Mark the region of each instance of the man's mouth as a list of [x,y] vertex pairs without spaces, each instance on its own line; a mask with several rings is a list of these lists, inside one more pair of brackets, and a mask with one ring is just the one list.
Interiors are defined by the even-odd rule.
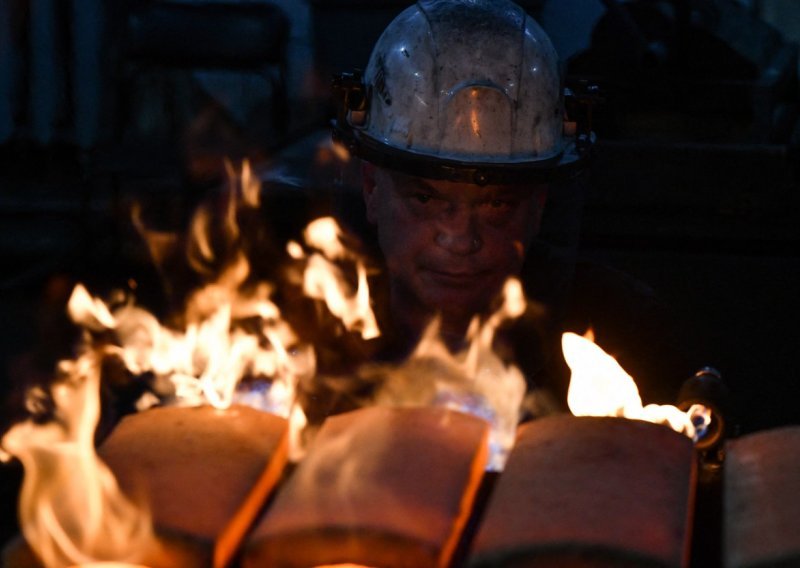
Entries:
[[432,269],[428,268],[424,270],[434,282],[450,287],[469,287],[474,285],[484,279],[490,272],[486,270],[452,270]]

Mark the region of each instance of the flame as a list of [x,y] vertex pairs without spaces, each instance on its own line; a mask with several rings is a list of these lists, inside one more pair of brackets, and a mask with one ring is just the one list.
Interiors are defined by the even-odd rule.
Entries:
[[[134,376],[152,372],[158,381],[172,383],[175,395],[164,401],[148,392],[136,405],[140,410],[159,402],[190,406],[208,404],[223,410],[237,401],[288,418],[299,428],[304,424],[295,394],[298,381],[313,377],[316,371],[316,357],[312,346],[302,343],[271,298],[275,287],[267,282],[247,283],[251,276],[251,264],[242,249],[238,215],[242,208],[257,208],[260,203],[260,184],[246,161],[239,175],[226,163],[230,181],[217,199],[198,208],[191,224],[186,259],[197,272],[214,279],[188,296],[181,329],[162,325],[156,316],[131,301],[113,308],[89,294],[82,285],[77,285],[69,304],[69,312],[75,322],[92,332],[113,332],[115,344],[106,351],[119,358]],[[138,227],[150,246],[155,259],[165,259],[161,244],[173,246],[181,239],[148,230],[138,218]],[[87,340],[87,348],[92,349],[91,333]],[[343,247],[337,254],[347,254]],[[252,380],[242,385],[244,378]]]
[[494,471],[502,470],[515,438],[525,387],[524,377],[518,368],[502,361],[493,350],[493,342],[497,329],[506,319],[520,316],[525,309],[526,303],[520,282],[512,277],[504,286],[502,306],[482,323],[477,317],[472,322],[468,335],[468,347],[454,354],[447,348],[439,333],[440,320],[436,318],[429,324],[413,353],[404,363],[390,371],[376,398],[378,403],[400,406],[419,405],[441,406],[475,415],[491,423],[490,440],[490,455],[487,469]]
[[[185,312],[173,320],[181,325],[168,326],[129,297],[112,303],[92,296],[83,284],[76,285],[67,305],[70,318],[84,328],[81,358],[60,363],[69,379],[52,388],[58,420],[40,426],[31,421],[14,426],[3,439],[1,457],[19,457],[26,469],[20,504],[23,534],[48,567],[100,562],[133,563],[143,560],[155,539],[149,516],[122,496],[111,473],[93,452],[93,432],[99,416],[100,369],[107,356],[121,361],[134,376],[149,374],[172,385],[174,393],[147,393],[136,405],[140,410],[157,403],[185,405],[209,404],[223,410],[235,402],[249,405],[290,419],[290,456],[294,461],[302,457],[301,433],[308,422],[295,394],[298,384],[316,376],[316,354],[312,345],[302,342],[272,299],[275,287],[269,282],[252,282],[251,264],[243,251],[239,213],[243,208],[257,208],[260,204],[260,184],[246,162],[238,176],[228,162],[229,185],[215,203],[202,205],[191,222],[189,238],[148,230],[138,213],[133,219],[161,270],[181,243],[186,243],[186,261],[209,281],[188,296]],[[303,287],[311,296],[324,300],[332,313],[367,339],[379,334],[370,304],[366,267],[359,257],[347,248],[342,232],[332,219],[320,219],[310,224],[303,237],[311,252],[307,254],[301,245],[289,246],[290,256],[304,261]],[[40,408],[46,394],[32,391],[28,406]],[[347,277],[348,264],[355,265],[355,292]]]
[[[262,282],[250,294],[232,298],[212,284],[196,293],[195,303],[198,311],[210,311],[203,318],[189,323],[183,332],[162,326],[154,315],[140,307],[127,304],[111,312],[99,299],[92,298],[80,284],[70,299],[69,312],[82,317],[77,323],[93,322],[88,306],[108,314],[105,320],[107,328],[115,332],[119,345],[114,351],[135,376],[150,372],[170,380],[175,388],[175,403],[187,406],[210,404],[220,409],[228,408],[234,401],[247,403],[285,417],[291,415],[296,383],[301,379],[314,376],[316,364],[313,349],[299,342],[291,327],[280,316],[280,310],[269,298],[272,287]],[[237,395],[237,386],[244,375],[268,378],[273,381],[261,396],[255,397],[252,392]],[[257,334],[235,327],[235,321],[258,318],[260,325]]]
[[[130,564],[127,562],[93,562],[89,564],[81,564],[79,568],[149,568],[141,564]],[[76,566],[71,568],[77,568]]]
[[[312,345],[302,343],[271,298],[275,287],[269,282],[251,282],[251,265],[244,252],[242,231],[238,222],[241,209],[260,206],[260,184],[246,162],[239,174],[227,163],[229,183],[213,203],[201,205],[191,223],[187,251],[188,262],[198,273],[214,279],[193,292],[187,299],[182,328],[164,326],[152,313],[130,302],[112,307],[89,294],[83,286],[77,286],[69,307],[73,319],[91,332],[112,332],[116,345],[108,350],[125,363],[126,368],[136,376],[151,372],[161,384],[165,380],[173,385],[174,395],[165,401],[148,392],[136,405],[141,410],[159,401],[188,406],[208,404],[223,410],[235,402],[249,405],[290,419],[292,439],[299,445],[299,433],[307,421],[296,399],[297,385],[316,376],[316,354]],[[346,328],[360,333],[365,340],[379,335],[376,319],[371,309],[366,267],[362,259],[348,247],[343,233],[332,217],[313,220],[303,233],[305,247],[291,241],[286,248],[290,256],[303,264],[301,284],[306,295],[323,301],[330,312],[341,320]],[[160,245],[175,247],[181,239],[148,230],[138,218],[138,228],[147,240],[155,259],[167,258]],[[294,459],[303,452],[296,444],[290,452]]]
[[232,187],[232,192],[235,192],[237,188],[240,188],[241,194],[241,202],[252,208],[256,208],[260,207],[261,186],[260,182],[253,173],[249,160],[245,159],[242,165],[241,173],[237,175],[235,169],[230,161],[226,159],[224,163],[229,183]]
[[33,419],[13,426],[2,439],[2,447],[22,462],[26,473],[21,491],[19,509],[21,528],[27,542],[48,568],[108,560],[127,562],[140,562],[155,541],[149,515],[126,499],[119,489],[114,476],[94,452],[93,435],[100,413],[99,390],[99,360],[91,353],[75,361],[62,361],[59,368],[67,377],[53,386],[51,395],[57,412],[53,421],[38,425]]
[[617,416],[663,424],[693,439],[697,438],[698,422],[701,430],[710,420],[710,411],[701,405],[693,405],[686,413],[674,406],[650,404],[643,406],[635,381],[619,364],[616,360],[593,342],[593,333],[585,337],[569,332],[562,335],[562,348],[566,361],[572,372],[567,399],[568,405],[572,413],[577,416]]
[[[371,306],[366,267],[362,260],[345,246],[341,229],[331,216],[313,220],[304,231],[304,239],[307,245],[318,251],[306,256],[302,246],[293,241],[287,244],[287,252],[293,258],[307,260],[303,278],[303,289],[305,294],[312,298],[323,300],[331,313],[342,321],[347,330],[360,332],[362,338],[366,340],[378,337],[380,333],[374,313]],[[356,291],[353,293],[344,272],[338,263],[342,261],[354,262],[357,279]]]
[[102,300],[92,298],[88,291],[81,283],[75,286],[68,302],[68,311],[72,320],[91,330],[101,331],[115,327],[115,321],[108,308]]

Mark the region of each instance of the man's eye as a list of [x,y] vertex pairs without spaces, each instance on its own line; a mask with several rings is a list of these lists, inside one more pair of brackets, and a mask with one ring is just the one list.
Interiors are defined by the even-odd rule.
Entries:
[[425,204],[429,202],[432,198],[433,197],[429,194],[418,192],[413,194],[413,198],[417,201],[422,204]]
[[495,209],[506,208],[513,208],[516,204],[510,200],[506,199],[493,199],[489,201],[490,207]]

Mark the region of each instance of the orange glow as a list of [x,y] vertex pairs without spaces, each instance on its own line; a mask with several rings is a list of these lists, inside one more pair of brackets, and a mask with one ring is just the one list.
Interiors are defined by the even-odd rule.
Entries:
[[[316,374],[316,357],[313,346],[301,342],[272,299],[275,287],[269,282],[251,282],[251,267],[240,242],[239,212],[260,206],[260,182],[246,161],[238,174],[228,162],[226,166],[230,179],[218,199],[199,207],[191,223],[187,255],[190,265],[210,281],[194,290],[187,299],[180,328],[163,325],[154,315],[130,301],[113,309],[99,299],[92,298],[82,285],[77,286],[70,304],[70,314],[76,323],[92,331],[113,330],[117,345],[106,348],[120,358],[134,376],[150,373],[173,384],[175,393],[172,403],[184,406],[212,405],[223,410],[246,395],[245,403],[287,418],[294,416],[292,424],[303,425],[295,398],[296,384]],[[138,218],[137,226],[149,244],[155,260],[165,257],[160,247],[175,246],[180,237],[149,231]],[[245,376],[262,381],[268,386],[256,393],[241,394],[237,389]],[[136,406],[141,410],[159,401],[148,393]],[[243,320],[253,325],[239,325]]]
[[[359,332],[363,339],[372,339],[381,335],[371,305],[366,268],[362,260],[345,246],[341,229],[331,216],[313,220],[304,231],[305,243],[315,251],[306,255],[302,246],[295,242],[288,243],[287,251],[293,258],[307,260],[303,276],[303,290],[307,296],[324,301],[329,311],[340,320],[348,330]],[[356,288],[353,292],[341,265],[345,263],[354,264],[357,278]]]
[[343,563],[344,564],[322,565],[313,568],[372,568],[370,567],[359,564]]
[[[79,568],[146,568],[148,567],[141,564],[129,564],[122,562],[91,562],[88,564],[81,564]],[[78,568],[78,565],[69,568]]]
[[[473,107],[470,111],[470,123],[471,129],[474,135],[479,138],[481,137],[480,126],[480,120],[479,115],[477,110]],[[473,100],[477,99],[479,95],[479,90],[474,88],[470,90],[470,95]]]
[[[245,374],[273,378],[272,411],[288,418],[296,382],[300,377],[314,375],[316,359],[310,346],[301,345],[290,326],[280,318],[280,310],[270,300],[271,287],[265,283],[248,293],[232,297],[224,287],[216,284],[209,285],[196,292],[190,304],[198,313],[188,315],[186,328],[181,331],[162,326],[154,316],[142,308],[126,304],[111,313],[100,300],[91,298],[79,284],[70,303],[70,310],[76,322],[87,327],[97,320],[98,312],[107,329],[114,329],[120,344],[116,352],[135,375],[151,372],[169,379],[175,386],[177,403],[190,406],[208,403],[223,410],[232,404],[238,383]],[[253,317],[262,318],[260,333],[248,333],[232,326],[235,320]],[[287,344],[295,347],[290,355]]]
[[334,142],[330,146],[333,153],[340,161],[344,162],[348,162],[350,159],[350,154],[346,147],[340,143]]
[[224,159],[224,164],[228,181],[231,187],[230,191],[235,194],[240,187],[241,195],[241,202],[250,207],[257,208],[260,206],[260,196],[261,184],[257,177],[253,173],[249,160],[245,159],[242,164],[241,172],[237,173],[232,163],[228,159]]
[[440,320],[436,317],[428,326],[411,356],[400,365],[386,370],[387,376],[376,396],[376,403],[395,406],[440,406],[482,417],[490,423],[490,455],[487,470],[502,470],[515,437],[525,386],[523,375],[517,367],[505,363],[493,350],[493,343],[498,326],[509,318],[518,317],[526,307],[521,285],[517,279],[510,279],[504,287],[503,302],[499,309],[482,323],[477,317],[472,321],[468,334],[468,346],[453,354],[439,335]]
[[115,321],[108,308],[102,300],[92,298],[88,291],[81,283],[75,286],[68,302],[68,311],[73,321],[80,321],[85,327],[94,331],[101,331],[107,329],[112,329],[115,325]]
[[475,109],[471,109],[470,114],[470,123],[473,134],[478,137],[481,137],[480,128],[480,123],[477,111]]
[[710,413],[703,406],[695,405],[686,412],[682,411],[675,406],[650,404],[643,406],[635,381],[619,364],[616,360],[595,344],[592,337],[582,337],[574,333],[564,333],[562,337],[562,348],[566,361],[572,372],[567,398],[570,411],[577,416],[617,416],[663,424],[693,439],[697,433],[693,418],[700,416],[705,421],[710,421]]
[[142,560],[154,544],[151,521],[147,512],[131,503],[121,492],[113,475],[95,453],[93,436],[100,412],[98,358],[90,353],[75,361],[62,361],[59,368],[64,378],[53,386],[51,395],[55,408],[55,420],[42,424],[32,420],[14,425],[1,440],[3,449],[21,461],[25,470],[19,505],[20,524],[26,541],[47,568],[53,568],[104,560],[135,562]]
[[343,563],[343,564],[320,565],[313,568],[372,568],[370,567],[359,564]]
[[[106,302],[94,296],[80,283],[74,288],[67,307],[72,320],[84,328],[81,358],[60,363],[65,379],[53,388],[52,397],[57,406],[56,420],[42,425],[31,420],[13,427],[3,439],[0,458],[19,457],[26,471],[20,502],[21,525],[26,539],[48,568],[108,561],[97,566],[123,566],[145,560],[155,541],[148,513],[131,503],[120,493],[113,475],[94,453],[93,436],[99,413],[100,368],[106,356],[120,360],[134,376],[149,374],[171,383],[175,394],[162,401],[149,392],[136,403],[139,411],[159,402],[188,406],[210,404],[222,410],[239,401],[290,419],[290,459],[302,458],[301,432],[308,422],[295,394],[298,383],[315,377],[317,361],[313,346],[302,342],[272,299],[275,289],[270,282],[252,282],[251,265],[240,244],[239,212],[260,205],[260,182],[246,163],[238,177],[229,164],[225,165],[232,179],[219,199],[198,209],[186,237],[148,230],[138,215],[134,220],[157,262],[170,257],[170,249],[185,243],[188,262],[206,282],[188,296],[183,313],[172,319],[181,325],[167,325],[129,298]],[[325,301],[332,313],[368,340],[380,333],[370,305],[366,265],[347,245],[340,228],[330,218],[311,222],[304,234],[305,246],[290,242],[289,251],[293,258],[303,261],[305,293]],[[267,391],[241,392],[238,388],[244,376],[268,384]]]
[[[260,205],[260,199],[261,183],[253,173],[249,161],[245,160],[242,167],[241,178],[242,198],[244,203],[253,208],[258,208]],[[235,179],[235,176],[228,176],[232,179]]]

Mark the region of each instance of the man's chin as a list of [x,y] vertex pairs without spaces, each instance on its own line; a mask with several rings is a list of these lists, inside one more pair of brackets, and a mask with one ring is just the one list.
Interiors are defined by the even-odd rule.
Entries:
[[492,301],[501,290],[503,282],[488,274],[479,278],[465,279],[452,278],[448,275],[442,276],[424,272],[418,272],[413,278],[406,280],[398,279],[393,282],[393,309],[395,318],[423,321],[436,314],[441,314],[443,327],[455,329],[463,327],[462,333],[474,315],[487,313],[490,308]]
[[477,283],[473,286],[466,287],[462,286],[452,287],[438,285],[434,283],[430,283],[421,289],[419,294],[425,305],[431,313],[441,313],[444,320],[461,321],[471,319],[473,315],[486,313],[496,292],[484,283]]

